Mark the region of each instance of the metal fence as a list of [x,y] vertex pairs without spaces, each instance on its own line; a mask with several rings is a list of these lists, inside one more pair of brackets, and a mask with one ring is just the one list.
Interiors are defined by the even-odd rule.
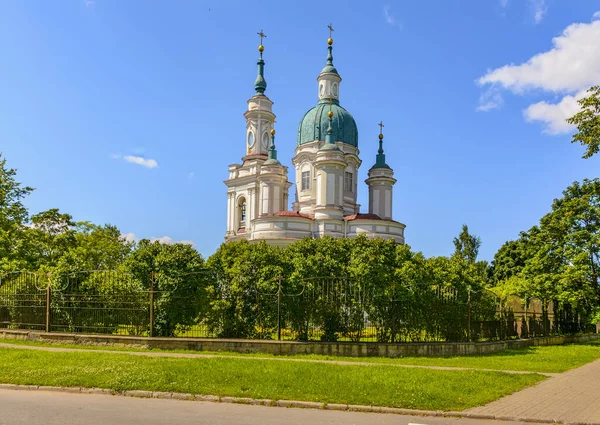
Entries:
[[58,274],[43,274],[23,272],[0,275],[0,328],[40,330],[50,332],[67,332],[146,336],[278,339],[283,340],[375,342],[383,343],[445,341],[484,341],[559,334],[571,334],[594,331],[594,325],[588,325],[580,313],[537,299],[524,300],[513,296],[503,300],[488,290],[475,291],[428,285],[407,286],[391,282],[369,282],[343,277],[323,277],[304,279],[278,277],[255,282],[245,278],[227,280],[208,271],[176,276],[158,273],[135,275],[117,271],[83,271]]

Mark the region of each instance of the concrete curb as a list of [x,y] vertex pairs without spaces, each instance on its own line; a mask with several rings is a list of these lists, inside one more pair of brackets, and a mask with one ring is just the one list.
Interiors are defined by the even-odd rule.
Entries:
[[134,347],[148,349],[162,349],[166,350],[183,349],[198,351],[253,353],[264,353],[276,355],[317,354],[331,356],[364,357],[394,357],[417,356],[432,357],[495,353],[503,350],[542,345],[555,345],[600,339],[600,334],[591,334],[579,336],[554,336],[498,341],[468,342],[377,343],[329,342],[309,341],[311,342],[236,339],[194,338],[173,338],[69,333],[6,329],[0,329],[0,338],[7,338],[37,342],[126,347]]
[[571,423],[566,421],[491,415],[451,411],[434,411],[387,407],[360,405],[356,405],[290,400],[281,400],[259,399],[206,395],[196,395],[184,393],[158,392],[139,390],[132,390],[120,391],[97,388],[64,387],[9,384],[0,384],[0,389],[34,391],[49,391],[67,393],[94,394],[120,396],[141,398],[172,399],[192,401],[231,403],[272,407],[301,408],[357,412],[380,413],[415,416],[452,417],[491,420],[537,423],[553,423],[565,425],[600,425],[600,423]]

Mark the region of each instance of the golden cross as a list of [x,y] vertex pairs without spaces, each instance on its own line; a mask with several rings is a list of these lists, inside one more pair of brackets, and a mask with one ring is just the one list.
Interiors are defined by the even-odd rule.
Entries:
[[264,33],[262,29],[261,30],[259,33],[256,34],[260,36],[260,43],[262,46],[262,39],[267,37]]
[[382,134],[382,130],[384,126],[383,122],[381,120],[379,124],[378,124],[380,127],[380,134]]
[[330,38],[332,38],[332,33],[334,30],[331,23],[328,26],[328,27],[330,31]]

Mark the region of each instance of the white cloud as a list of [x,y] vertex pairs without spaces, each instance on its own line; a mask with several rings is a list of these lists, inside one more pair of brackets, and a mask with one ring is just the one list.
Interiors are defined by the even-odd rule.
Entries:
[[500,108],[505,103],[499,89],[495,86],[491,86],[491,87],[480,95],[478,108],[477,106],[476,110],[478,111],[487,112],[494,109]]
[[152,159],[148,159],[138,156],[128,155],[122,158],[129,163],[137,164],[148,168],[154,168],[158,166],[158,164],[156,160]]
[[[563,121],[579,110],[576,102],[588,88],[600,81],[600,20],[595,20],[589,23],[575,23],[568,26],[561,35],[552,39],[552,48],[547,51],[534,55],[527,61],[517,65],[511,64],[490,70],[476,81],[481,86],[490,85],[489,90],[503,88],[514,93],[522,95],[533,92],[547,92],[563,95],[562,99],[553,104],[543,100],[531,105],[524,110],[524,117],[528,122],[539,121],[545,124],[544,133],[557,134],[570,131],[571,127]],[[485,93],[481,94],[479,110],[492,110],[494,96]]]
[[594,13],[593,16],[593,20],[600,19],[600,11],[598,11]]
[[390,5],[385,5],[383,9],[383,13],[386,21],[389,25],[393,25],[392,26],[396,24],[396,19],[390,12]]
[[587,90],[583,90],[574,95],[570,95],[564,96],[560,102],[554,104],[543,101],[533,104],[526,108],[523,113],[527,122],[540,121],[546,124],[546,128],[544,129],[544,133],[555,135],[570,132],[574,127],[566,122],[566,119],[572,116],[581,109],[577,101],[586,95]]
[[[168,236],[164,236],[157,238],[150,238],[150,242],[154,242],[158,241],[159,243],[166,244],[174,244],[178,243],[193,246],[196,244],[192,241],[186,240],[181,240],[177,241]],[[121,235],[122,239],[128,242],[137,242],[140,238],[136,234],[132,233],[126,233]]]
[[478,80],[479,84],[500,84],[505,88],[517,93],[530,89],[540,89],[555,92],[572,92],[591,86],[600,80],[600,21],[594,21],[590,23],[576,23],[571,25],[564,30],[563,34],[553,39],[553,48],[548,51],[535,55],[526,62],[519,65],[507,65],[490,71]]
[[548,8],[545,0],[529,0],[530,2],[530,6],[533,12],[535,24],[539,24],[543,19],[544,18],[546,13],[547,13]]
[[157,241],[162,244],[176,244],[176,243],[194,246],[195,244],[193,241],[185,240],[174,241],[171,237],[167,236],[162,236],[164,237],[156,238],[151,238],[150,240],[151,242],[155,242]]
[[127,242],[136,242],[137,239],[135,234],[133,233],[126,233],[121,235],[121,238]]

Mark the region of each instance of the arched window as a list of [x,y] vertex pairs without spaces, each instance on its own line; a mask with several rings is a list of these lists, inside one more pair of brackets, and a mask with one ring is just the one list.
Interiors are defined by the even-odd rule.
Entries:
[[238,211],[239,223],[239,228],[245,228],[246,218],[246,201],[244,197],[241,197],[238,202],[238,207],[239,213]]
[[268,149],[270,144],[269,141],[269,133],[265,132],[263,135],[263,141],[262,141],[264,149]]

